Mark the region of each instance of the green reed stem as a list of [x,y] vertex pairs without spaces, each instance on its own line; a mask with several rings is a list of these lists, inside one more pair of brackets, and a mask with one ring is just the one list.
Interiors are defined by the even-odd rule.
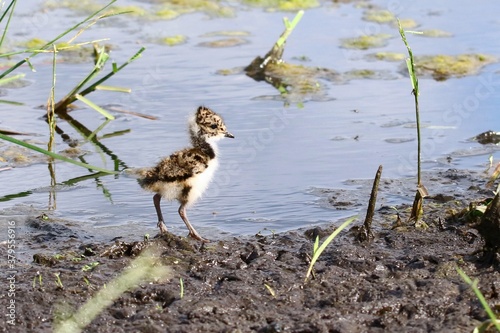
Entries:
[[[419,105],[418,101],[419,91],[418,78],[416,74],[413,54],[411,49],[408,43],[406,38],[405,33],[398,18],[397,23],[398,21],[399,32],[404,43],[408,51],[409,56],[406,60],[406,64],[413,88],[412,92],[414,96],[415,104],[416,121],[417,133],[417,181],[419,188],[421,185],[421,135],[420,126]],[[415,33],[414,31],[410,33]]]
[[311,262],[305,278],[304,282],[306,282],[312,272],[314,265],[322,253],[326,248],[340,232],[357,218],[357,216],[353,216],[346,221],[340,226],[319,246],[319,235],[317,238],[313,247],[313,256],[311,260]]
[[4,31],[0,40],[0,47],[2,46],[7,33],[10,22],[14,12],[15,6],[17,4],[17,0],[12,0],[8,7],[6,9],[3,15],[1,16],[0,21],[0,22],[3,21],[3,20],[5,16],[9,11],[10,9],[10,12]]
[[[121,66],[117,66],[113,62],[112,71],[86,88],[84,90],[80,91],[83,87],[86,84],[101,70],[104,63],[108,58],[108,54],[100,56],[102,53],[100,51],[96,64],[90,74],[86,77],[73,89],[61,100],[57,103],[56,108],[56,113],[65,110],[67,106],[78,99],[82,100],[82,96],[84,96],[98,89],[101,84],[110,78],[136,59],[140,57],[145,48],[141,47],[136,53],[123,64]],[[102,113],[102,110],[98,110],[98,111]],[[88,105],[92,107],[94,106]],[[107,118],[109,117],[105,115]]]
[[285,19],[284,17],[285,31],[279,38],[276,42],[276,46],[280,47],[285,43],[287,39],[294,29],[295,27],[301,19],[304,14],[304,10],[300,10],[296,15],[292,21],[290,22],[286,16]]
[[52,67],[53,65],[52,78],[52,86],[50,92],[49,98],[47,104],[47,122],[49,126],[49,139],[47,151],[52,151],[55,135],[56,122],[55,115],[55,96],[56,74],[56,57],[57,53],[56,47],[57,46],[53,45],[53,60]]

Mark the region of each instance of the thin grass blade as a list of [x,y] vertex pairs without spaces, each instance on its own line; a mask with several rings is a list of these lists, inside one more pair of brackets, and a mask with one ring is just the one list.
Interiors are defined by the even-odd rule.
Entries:
[[[142,52],[145,51],[145,47],[141,47],[138,52],[131,57],[130,59],[120,66],[118,67],[113,66],[113,70],[109,73],[86,88],[79,93],[80,96],[84,96],[96,90],[96,87],[100,85],[114,75],[119,71],[135,60],[140,57]],[[70,94],[67,95],[64,99],[59,102],[56,108],[61,107],[65,108],[68,105],[73,102],[77,99],[75,95],[72,95],[82,88],[85,83],[89,81],[91,76],[95,75],[95,67],[94,70],[83,82],[79,84],[77,88],[73,89]]]
[[109,91],[126,93],[130,93],[132,90],[129,88],[112,86],[100,85],[99,85],[95,87],[96,90]]
[[107,111],[102,108],[85,97],[81,95],[77,94],[74,96],[79,100],[95,110],[100,113],[108,119],[113,120],[115,119],[115,117]]
[[16,80],[23,78],[26,75],[24,74],[20,74],[16,75],[8,77],[1,79],[0,80],[0,86],[3,85],[7,84]]
[[0,19],[1,22],[5,16],[10,9],[10,12],[4,31],[0,40],[0,46],[3,45],[4,40],[6,36],[10,22],[12,18],[14,11],[16,3],[17,5],[17,0],[13,0],[6,9],[4,13]]
[[314,265],[318,259],[319,257],[326,248],[339,233],[357,218],[357,216],[353,216],[347,220],[332,233],[317,249],[314,254],[307,272],[306,275],[304,282],[306,282],[312,271]]
[[315,240],[315,242],[313,248],[313,257],[314,255],[317,251],[319,247],[319,235],[318,235]]
[[97,133],[101,131],[111,120],[112,119],[106,119],[102,124],[87,137],[87,140],[90,141],[97,135]]
[[413,69],[413,68],[410,57],[405,59],[406,61],[407,69],[411,79],[412,88],[415,92],[415,88],[416,88],[414,79],[413,79],[415,75]]
[[489,306],[484,296],[481,292],[477,286],[478,282],[476,278],[473,282],[470,278],[464,271],[457,267],[456,269],[459,274],[462,278],[472,289],[483,307],[485,311],[488,315],[491,321],[495,326],[498,331],[500,332],[500,324],[491,308]]

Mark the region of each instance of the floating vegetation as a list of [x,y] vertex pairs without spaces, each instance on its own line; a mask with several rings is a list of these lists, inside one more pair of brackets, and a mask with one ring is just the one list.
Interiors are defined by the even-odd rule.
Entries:
[[367,58],[372,59],[387,61],[391,61],[395,62],[398,61],[402,61],[406,58],[405,54],[401,53],[391,52],[376,52],[378,53],[371,54],[367,56]]
[[207,38],[214,37],[227,37],[229,38],[224,38],[213,41],[199,43],[198,45],[204,47],[217,48],[232,47],[241,45],[249,43],[247,39],[241,38],[250,35],[250,33],[245,31],[239,31],[237,30],[231,31],[217,31],[204,34],[199,37],[203,37]]
[[216,74],[225,76],[232,75],[238,75],[242,73],[243,71],[243,67],[237,67],[233,68],[229,68],[216,70]]
[[306,94],[317,93],[320,89],[320,85],[316,78],[317,75],[323,73],[325,69],[307,67],[300,65],[285,63],[279,64],[270,64],[265,72],[283,87],[292,89],[295,92],[302,94]]
[[223,38],[217,40],[204,42],[199,43],[198,45],[204,47],[215,48],[219,48],[232,47],[247,44],[250,42],[246,39],[241,37],[249,36],[250,32],[234,30],[236,31],[217,31],[204,34],[200,36],[205,38],[216,37],[227,37]]
[[234,30],[236,31],[217,31],[204,34],[200,37],[210,38],[211,37],[228,37],[212,41],[204,42],[197,44],[200,46],[214,48],[219,48],[232,47],[247,44],[250,42],[242,37],[249,36],[250,32]]
[[248,42],[247,40],[242,38],[233,37],[231,38],[226,38],[213,41],[204,42],[197,44],[200,46],[213,48],[217,48],[232,47],[247,44]]
[[[10,142],[35,152],[40,153],[55,159],[74,164],[89,170],[99,171],[106,174],[118,174],[117,168],[118,164],[115,164],[115,170],[109,170],[84,163],[53,152],[52,144],[56,132],[62,136],[64,135],[64,131],[57,127],[55,120],[55,113],[62,119],[69,121],[72,117],[67,114],[68,109],[73,101],[79,100],[105,116],[108,120],[92,132],[88,130],[88,139],[98,144],[94,139],[96,135],[114,116],[90,100],[85,96],[96,90],[103,90],[119,92],[131,92],[127,88],[106,86],[102,84],[116,74],[131,62],[139,58],[144,49],[143,47],[126,62],[120,66],[113,62],[111,71],[99,79],[95,78],[103,69],[105,64],[109,59],[108,46],[98,46],[97,41],[72,44],[73,40],[97,22],[102,19],[123,13],[109,12],[105,11],[117,0],[111,0],[109,4],[99,9],[83,20],[60,34],[55,38],[48,42],[38,39],[33,39],[28,42],[28,46],[37,48],[1,54],[2,58],[24,53],[29,53],[26,57],[10,67],[0,74],[0,83],[7,83],[12,80],[10,74],[25,63],[35,72],[31,58],[43,53],[52,53],[52,87],[46,107],[47,107],[46,121],[49,125],[50,137],[47,150],[4,134],[0,134],[0,139]],[[94,67],[86,77],[81,81],[64,97],[56,104],[54,98],[57,56],[60,51],[77,48],[81,46],[93,44],[93,53]],[[11,160],[2,156],[2,160],[17,164],[28,164],[32,161],[24,155],[16,154]],[[78,29],[77,33],[69,42],[60,44],[59,39]],[[13,13],[15,1],[12,1],[9,7],[11,17]],[[71,142],[68,138],[62,137],[65,142]],[[9,29],[10,16],[5,31]],[[5,103],[13,104],[16,102],[1,101]],[[52,173],[52,180],[55,184],[55,179]],[[4,40],[5,33],[0,42]],[[53,164],[48,164],[50,169]],[[0,21],[6,16],[3,15]],[[61,49],[57,49],[59,44]]]
[[289,11],[293,11],[303,9],[314,8],[320,6],[319,1],[315,0],[243,0],[243,3],[255,6],[259,6],[277,10]]
[[[397,25],[396,17],[391,11],[383,9],[373,9],[364,11],[363,20],[383,24],[388,24]],[[416,27],[417,23],[412,19],[401,19],[400,22],[401,26],[406,29],[410,29]]]
[[344,73],[343,76],[345,80],[362,79],[371,79],[386,80],[395,79],[395,76],[388,71],[379,70],[363,69],[354,69]]
[[495,132],[491,130],[487,131],[477,135],[470,140],[475,141],[476,141],[480,143],[481,144],[499,144],[500,142],[500,132]]
[[[97,1],[93,0],[84,0],[76,1],[66,0],[60,1],[48,0],[44,5],[44,9],[54,10],[59,9],[62,7],[75,11],[88,14],[98,11],[102,8],[102,4]],[[138,16],[147,16],[147,11],[143,8],[139,6],[120,6],[112,5],[109,9],[116,12],[126,12],[131,15]]]
[[341,40],[341,46],[345,48],[352,49],[357,49],[364,50],[372,48],[383,47],[387,45],[387,40],[392,37],[391,35],[382,33],[380,34],[368,35],[364,35],[359,37],[351,38],[346,38]]
[[[430,76],[437,80],[444,80],[453,77],[461,77],[469,75],[473,75],[480,71],[484,66],[499,61],[496,57],[490,55],[480,54],[463,54],[455,56],[447,55],[427,55],[415,57],[415,67],[417,75],[422,76]],[[404,54],[388,52],[378,52],[373,54],[368,55],[367,58],[386,61],[400,61],[406,59]],[[403,71],[406,72],[406,65]]]
[[257,56],[249,65],[243,68],[247,75],[257,81],[264,81],[270,84],[278,90],[281,96],[287,99],[290,97],[289,92],[293,91],[301,94],[305,94],[318,91],[320,87],[319,83],[315,79],[313,75],[310,75],[310,69],[300,65],[287,64],[283,61],[282,57],[287,39],[295,27],[302,17],[304,12],[300,10],[291,22],[285,16],[284,21],[285,29],[273,46],[270,51],[268,51],[264,57]]
[[21,146],[13,145],[8,146],[3,146],[0,152],[0,162],[9,166],[14,167],[25,167],[34,164],[43,163],[47,163],[47,157],[43,155],[37,154],[30,150]]
[[[412,29],[418,26],[418,25],[415,20],[411,19],[400,19],[399,22],[400,26],[404,28],[405,29]],[[394,27],[395,26],[399,26],[397,22],[393,22]]]
[[[66,63],[74,63],[72,64],[88,62],[93,61],[94,49],[91,43],[76,44],[65,42],[60,42],[55,44],[57,51],[59,57]],[[18,47],[35,52],[42,49],[43,47],[47,45],[48,41],[40,38],[35,37],[21,43],[17,43]],[[105,45],[106,50],[112,49],[110,45]]]
[[173,3],[170,5],[166,5],[182,13],[192,12],[197,11],[201,11],[212,15],[225,17],[234,15],[233,9],[229,6],[221,4],[219,1],[205,0],[178,0],[174,1],[167,1],[163,3]]
[[48,42],[39,38],[33,38],[29,40],[28,40],[21,44],[19,45],[28,49],[37,49],[41,47],[47,43]]
[[463,54],[455,56],[445,55],[423,56],[417,57],[415,62],[417,74],[423,76],[431,76],[437,80],[445,80],[451,77],[461,77],[475,74],[480,71],[480,69],[489,64],[496,62],[497,58],[491,55],[479,54]]
[[187,41],[187,37],[183,35],[173,35],[175,36],[170,36],[164,37],[159,39],[159,43],[162,44],[164,44],[170,46],[174,46],[186,43]]
[[421,30],[422,34],[418,34],[421,36],[427,37],[442,38],[452,37],[453,35],[452,33],[445,31],[437,29],[429,29],[425,30]]
[[351,70],[346,72],[345,74],[353,78],[360,78],[358,79],[365,78],[371,78],[375,76],[376,72],[376,71],[368,69],[354,69],[356,70]]
[[246,31],[236,30],[224,30],[222,31],[217,31],[206,33],[200,36],[205,38],[212,37],[243,37],[250,36],[250,33]]
[[368,21],[380,23],[389,23],[393,22],[397,19],[396,18],[394,14],[388,10],[380,10],[374,9],[370,10],[364,11],[363,20]]
[[182,14],[178,11],[174,10],[170,8],[163,8],[159,10],[155,12],[154,11],[154,16],[158,17],[159,19],[166,20],[171,20],[176,18]]

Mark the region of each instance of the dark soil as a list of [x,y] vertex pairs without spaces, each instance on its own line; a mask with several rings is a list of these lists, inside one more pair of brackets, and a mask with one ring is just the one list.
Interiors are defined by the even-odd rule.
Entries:
[[[34,258],[19,258],[15,266],[15,315],[14,326],[4,319],[0,324],[0,332],[52,332],[56,322],[69,316],[129,266],[134,266],[133,260],[147,248],[158,248],[160,255],[156,262],[169,266],[172,271],[162,278],[143,282],[122,294],[107,307],[85,328],[85,332],[417,332],[470,332],[488,317],[474,294],[455,271],[458,266],[471,277],[479,279],[479,286],[489,304],[498,312],[500,301],[500,274],[498,265],[484,260],[481,237],[464,214],[470,203],[487,196],[483,182],[471,179],[467,173],[450,171],[434,176],[448,182],[452,178],[471,181],[467,196],[446,192],[424,201],[424,212],[428,229],[417,228],[404,222],[410,206],[398,206],[404,226],[392,227],[396,222],[395,210],[381,207],[376,212],[373,223],[375,239],[367,244],[357,243],[355,234],[362,221],[343,233],[330,244],[315,265],[314,277],[304,282],[316,235],[323,239],[334,230],[333,226],[276,234],[237,237],[204,244],[171,234],[148,240],[123,240],[95,241],[95,237],[84,232],[76,225],[40,217],[27,217],[24,224],[15,226],[29,231],[20,239]],[[1,307],[5,313],[11,299],[4,286],[0,297]],[[8,282],[10,267],[2,260],[2,280]],[[2,258],[7,258],[7,243],[0,246]],[[181,299],[180,277],[182,278],[184,294]],[[60,284],[54,274],[59,272]]]

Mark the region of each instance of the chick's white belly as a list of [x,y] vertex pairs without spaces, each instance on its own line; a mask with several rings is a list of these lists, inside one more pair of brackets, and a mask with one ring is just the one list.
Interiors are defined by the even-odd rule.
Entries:
[[207,188],[218,166],[218,160],[215,158],[210,161],[207,168],[202,173],[198,174],[191,178],[186,180],[186,184],[191,187],[188,196],[188,204],[192,204],[200,197],[201,197],[204,192]]
[[159,184],[160,189],[153,191],[161,193],[162,198],[163,198],[170,201],[174,200],[178,200],[180,198],[183,188],[183,184],[179,182],[174,182],[176,183],[169,183]]

